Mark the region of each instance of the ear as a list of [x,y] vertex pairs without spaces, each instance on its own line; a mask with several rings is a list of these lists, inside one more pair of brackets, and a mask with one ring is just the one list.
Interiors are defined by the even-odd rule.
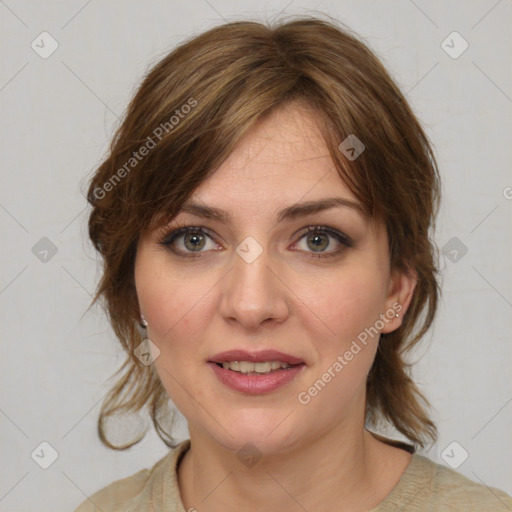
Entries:
[[391,272],[389,283],[388,292],[385,304],[386,308],[386,312],[389,311],[398,313],[398,317],[394,316],[389,322],[386,322],[384,327],[380,333],[387,333],[392,332],[397,329],[402,325],[403,318],[411,302],[418,279],[416,271],[412,267],[408,266],[406,271],[395,269]]

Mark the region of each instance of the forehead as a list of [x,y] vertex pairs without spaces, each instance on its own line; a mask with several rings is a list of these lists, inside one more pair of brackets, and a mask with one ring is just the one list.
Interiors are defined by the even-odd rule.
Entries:
[[381,227],[367,215],[365,209],[342,180],[322,135],[317,116],[311,108],[299,106],[286,106],[273,113],[256,124],[246,133],[229,156],[215,172],[195,189],[192,195],[181,208],[178,214],[188,213],[201,217],[216,220],[228,225],[259,230],[263,225],[272,225],[326,211],[347,220],[362,231],[367,229],[380,231]]
[[320,130],[320,117],[309,105],[298,103],[284,105],[257,122],[254,126],[250,128],[237,145],[222,167],[242,169],[252,163],[271,166],[275,164],[282,166],[292,166],[297,163],[315,160],[330,160],[330,156]]
[[215,195],[226,199],[248,201],[253,197],[258,197],[258,201],[264,199],[289,202],[296,202],[302,198],[310,200],[318,196],[339,194],[348,199],[357,200],[341,179],[321,133],[318,116],[312,108],[302,104],[289,104],[280,108],[261,120],[248,131],[220,167],[194,191],[193,197],[205,200],[213,200]]

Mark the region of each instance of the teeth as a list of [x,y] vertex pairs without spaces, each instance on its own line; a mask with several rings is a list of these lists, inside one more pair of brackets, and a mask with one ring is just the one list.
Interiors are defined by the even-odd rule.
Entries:
[[290,365],[286,363],[278,361],[266,362],[257,362],[257,363],[245,361],[231,361],[222,363],[223,368],[243,373],[259,373],[261,374],[266,373],[283,368],[290,368]]

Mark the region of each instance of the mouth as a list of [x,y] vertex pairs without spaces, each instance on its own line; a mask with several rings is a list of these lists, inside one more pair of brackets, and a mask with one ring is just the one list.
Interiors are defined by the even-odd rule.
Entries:
[[216,363],[211,361],[219,367],[228,370],[246,375],[266,375],[284,370],[285,371],[304,364],[305,363],[290,364],[286,362],[280,361],[250,362],[252,361],[227,361],[220,363]]
[[304,362],[292,364],[280,360],[257,362],[232,360],[234,361],[214,362],[210,361],[207,363],[220,383],[230,389],[249,395],[260,395],[273,392],[294,382],[295,379],[299,378],[306,366]]
[[267,372],[300,364],[305,364],[305,361],[296,356],[274,350],[262,350],[254,352],[238,349],[234,349],[219,353],[211,357],[208,362],[223,365],[228,363],[228,367],[223,367],[235,371],[249,372],[251,371],[260,372]]
[[272,392],[291,383],[302,374],[306,364],[304,360],[296,356],[270,349],[253,352],[237,349],[217,353],[207,361],[217,379],[224,385],[236,391],[251,395],[263,394]]

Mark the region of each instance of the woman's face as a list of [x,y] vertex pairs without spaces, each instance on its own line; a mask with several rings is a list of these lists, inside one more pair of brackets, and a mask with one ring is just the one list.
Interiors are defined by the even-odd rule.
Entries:
[[[275,453],[296,447],[335,430],[362,429],[364,422],[365,382],[374,358],[380,332],[390,332],[398,328],[402,319],[395,318],[395,312],[405,313],[416,282],[402,274],[390,273],[388,241],[383,223],[372,225],[357,207],[338,205],[320,209],[321,202],[334,198],[358,203],[339,177],[315,123],[314,113],[302,106],[286,106],[255,126],[214,174],[197,188],[188,203],[223,211],[225,217],[203,216],[197,208],[181,212],[166,228],[144,234],[139,241],[135,269],[136,286],[140,309],[148,323],[148,336],[161,352],[153,363],[170,398],[187,420],[191,436],[203,435],[235,451],[250,442],[262,452]],[[265,375],[245,374],[221,367],[211,360],[246,360],[272,349],[303,363]],[[263,361],[292,361],[285,355],[263,354]],[[270,371],[271,366],[240,366],[241,371]],[[169,233],[184,225],[196,228],[173,238]],[[231,349],[249,352],[244,356],[215,356]]]

